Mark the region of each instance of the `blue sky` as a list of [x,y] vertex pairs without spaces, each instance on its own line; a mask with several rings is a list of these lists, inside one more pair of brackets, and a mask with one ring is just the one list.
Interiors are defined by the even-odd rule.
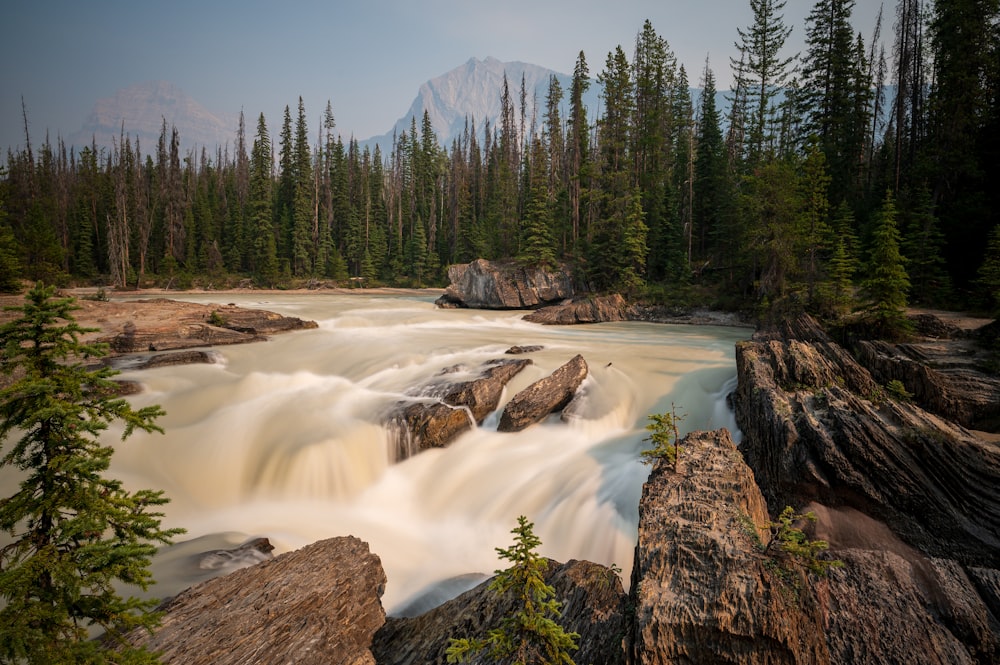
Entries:
[[[96,101],[130,85],[153,80],[169,80],[212,111],[234,114],[245,110],[249,124],[263,111],[272,130],[279,125],[284,105],[295,107],[301,95],[313,127],[330,99],[340,133],[362,139],[387,131],[407,109],[424,81],[442,74],[473,57],[524,61],[571,74],[578,52],[584,51],[593,76],[602,69],[608,53],[620,44],[631,58],[636,34],[647,17],[686,68],[695,85],[708,55],[720,87],[728,85],[737,30],[751,24],[750,0],[492,0],[361,0],[350,2],[302,0],[224,2],[209,0],[17,0],[5,9],[0,54],[0,150],[24,145],[20,100],[23,95],[34,145],[40,143],[46,134],[67,136],[79,129]],[[795,28],[786,48],[789,54],[802,50],[805,17],[814,3],[810,0],[788,0],[784,20]],[[876,0],[860,0],[854,12],[855,28],[870,36],[880,3]],[[889,2],[882,34],[890,34],[893,3]]]

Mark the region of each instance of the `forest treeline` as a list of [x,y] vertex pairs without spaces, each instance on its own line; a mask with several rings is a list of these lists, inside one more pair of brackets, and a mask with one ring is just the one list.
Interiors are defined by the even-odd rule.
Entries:
[[157,146],[140,145],[124,129],[112,147],[68,148],[59,140],[9,153],[0,185],[0,282],[20,278],[148,286],[230,285],[248,279],[258,286],[282,286],[320,280],[408,285],[441,285],[446,265],[479,258],[509,258],[533,265],[568,264],[589,288],[665,299],[711,296],[715,305],[786,304],[822,312],[848,307],[888,238],[899,245],[911,302],[995,306],[1000,288],[1000,235],[997,204],[1000,161],[1000,52],[998,0],[899,0],[868,36],[852,29],[853,0],[818,0],[804,24],[806,51],[791,58],[785,55],[784,1],[749,0],[754,21],[735,32],[739,56],[728,63],[734,82],[724,108],[717,106],[717,79],[708,60],[694,83],[702,92],[693,99],[691,76],[647,20],[629,53],[620,46],[608,55],[596,77],[603,91],[601,114],[591,118],[582,100],[592,81],[590,64],[580,51],[568,90],[553,76],[544,100],[530,100],[523,81],[503,81],[500,116],[492,123],[469,117],[463,135],[442,147],[426,113],[395,137],[389,154],[341,139],[329,102],[318,128],[309,128],[302,101],[285,112],[276,138],[262,113],[249,128],[242,117],[232,145],[181,153],[178,132],[164,121]]

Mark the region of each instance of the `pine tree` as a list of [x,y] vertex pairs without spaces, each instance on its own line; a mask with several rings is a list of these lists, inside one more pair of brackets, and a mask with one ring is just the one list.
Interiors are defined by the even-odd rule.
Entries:
[[745,151],[749,164],[754,165],[775,151],[775,135],[773,128],[777,110],[776,100],[786,81],[795,58],[780,55],[792,28],[785,25],[781,13],[785,5],[784,0],[750,0],[750,6],[753,13],[753,23],[746,31],[738,29],[739,40],[736,44],[741,60],[732,60],[737,87],[745,90],[748,116],[745,137]]
[[547,268],[554,268],[556,264],[555,245],[552,230],[552,212],[549,198],[547,150],[541,139],[537,135],[532,144],[531,188],[528,197],[522,233],[521,249],[517,259],[523,264],[534,267]]
[[578,254],[581,248],[581,239],[589,236],[586,211],[592,170],[590,162],[589,125],[587,117],[587,109],[583,102],[583,98],[590,86],[589,71],[584,52],[580,51],[577,58],[571,85],[567,137],[567,174],[569,186],[569,198],[571,225],[571,245],[573,254]]
[[[156,662],[153,654],[127,646],[122,635],[135,628],[155,626],[159,617],[151,611],[157,602],[121,597],[112,584],[117,582],[146,589],[152,582],[148,566],[158,544],[166,544],[182,530],[160,528],[161,513],[153,511],[168,501],[159,490],[126,491],[120,481],[105,477],[114,449],[97,438],[115,420],[124,424],[123,440],[137,430],[160,431],[153,421],[164,412],[156,405],[133,410],[123,398],[116,398],[111,369],[88,370],[79,363],[84,358],[103,355],[104,348],[79,342],[79,336],[90,331],[75,324],[73,299],[54,299],[55,288],[38,284],[28,293],[19,318],[0,327],[0,369],[11,381],[0,393],[0,438],[4,443],[3,465],[24,471],[18,492],[0,502],[0,526],[9,542],[0,552],[0,657],[4,662],[51,663],[91,663],[120,662],[120,656],[131,662]],[[126,652],[112,657],[87,637],[91,627],[103,629],[111,643]]]
[[293,275],[300,276],[311,274],[313,270],[317,244],[312,240],[316,235],[315,185],[313,178],[307,126],[303,101],[300,96],[295,127],[294,152],[294,188],[292,218],[292,234],[291,259]]
[[799,92],[798,112],[804,119],[804,135],[816,137],[825,156],[831,178],[830,199],[835,202],[847,197],[858,176],[859,156],[863,151],[868,124],[867,113],[870,85],[858,86],[858,77],[867,70],[862,43],[859,53],[850,22],[855,0],[818,0],[807,20],[806,37],[807,53],[803,60],[801,88]]
[[877,216],[872,238],[868,264],[866,271],[867,277],[861,285],[861,294],[872,326],[876,334],[889,339],[906,335],[909,327],[905,312],[910,284],[900,249],[900,235],[897,225],[897,214],[894,195],[889,191]]
[[905,210],[901,211],[901,251],[906,260],[907,272],[910,279],[912,301],[941,307],[949,301],[951,293],[951,282],[946,268],[945,249],[945,239],[934,211],[931,194],[926,186],[921,186],[905,200]]
[[521,515],[517,527],[511,531],[515,536],[515,543],[507,549],[496,548],[498,555],[512,564],[509,568],[496,571],[496,575],[490,585],[491,590],[501,596],[514,596],[518,609],[513,615],[502,618],[500,627],[491,630],[486,638],[470,638],[452,639],[447,654],[447,663],[465,663],[484,653],[490,662],[513,662],[523,665],[574,665],[570,652],[577,649],[578,634],[566,632],[555,620],[561,616],[561,604],[555,598],[555,589],[545,581],[546,560],[535,551],[542,543],[533,531],[534,525]]
[[252,241],[251,268],[254,274],[270,286],[278,277],[277,245],[273,228],[272,187],[272,171],[273,167],[271,143],[264,115],[260,113],[256,136],[253,144],[250,165],[250,188],[249,197],[250,225]]
[[720,123],[720,118],[716,105],[716,89],[714,75],[706,59],[702,80],[696,135],[692,211],[694,242],[697,249],[696,254],[703,258],[707,255],[710,239],[716,247],[727,244],[731,238],[724,225],[727,187],[727,159]]

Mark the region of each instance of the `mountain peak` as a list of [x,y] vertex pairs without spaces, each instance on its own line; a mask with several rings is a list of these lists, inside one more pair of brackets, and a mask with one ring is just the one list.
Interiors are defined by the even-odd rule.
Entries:
[[211,148],[232,141],[236,133],[237,121],[235,116],[220,115],[208,110],[173,83],[161,80],[134,84],[119,90],[111,97],[98,100],[81,129],[69,137],[70,144],[79,146],[90,145],[93,140],[99,145],[107,146],[118,140],[123,128],[128,135],[139,139],[148,153],[156,145],[165,119],[168,128],[176,126],[185,149],[198,145]]
[[[516,100],[523,76],[527,93],[527,117],[532,118],[535,102],[542,104],[547,95],[550,77],[556,75],[565,90],[569,89],[571,77],[540,66],[517,61],[503,62],[491,55],[482,60],[472,57],[462,65],[422,84],[408,112],[398,120],[390,132],[365,141],[367,145],[379,144],[385,153],[391,146],[392,137],[409,131],[413,118],[419,125],[426,110],[440,144],[447,146],[464,133],[467,121],[474,122],[479,132],[488,120],[494,127],[500,112],[503,81],[505,75],[512,95]],[[596,100],[595,86],[591,88],[594,99],[587,102],[593,104]]]

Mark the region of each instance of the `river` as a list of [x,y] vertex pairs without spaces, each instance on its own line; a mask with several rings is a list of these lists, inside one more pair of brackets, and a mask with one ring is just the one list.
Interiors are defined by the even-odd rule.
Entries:
[[[734,343],[749,336],[746,329],[630,323],[550,328],[522,321],[523,313],[435,309],[432,295],[181,295],[200,302],[231,302],[317,321],[319,329],[281,334],[264,343],[216,348],[220,362],[122,373],[121,378],[142,381],[146,391],[130,399],[138,406],[156,403],[164,407],[163,435],[138,433],[117,448],[110,471],[131,489],[162,488],[170,498],[162,525],[188,531],[154,561],[155,596],[165,596],[246,560],[210,566],[195,553],[234,546],[253,536],[267,536],[279,554],[331,536],[353,535],[365,540],[380,558],[389,580],[382,602],[390,614],[413,614],[460,592],[500,566],[494,547],[509,546],[518,515],[528,516],[542,542],[540,553],[557,560],[584,559],[620,567],[626,586],[631,571],[641,489],[650,468],[639,462],[648,414],[676,410],[685,415],[680,431],[736,426],[724,398],[735,386]],[[581,352],[589,365],[584,414],[569,424],[554,418],[516,434],[496,432],[497,413],[445,449],[429,450],[394,465],[381,417],[408,388],[454,364],[476,366],[516,344],[545,347],[508,386],[503,401]]]

